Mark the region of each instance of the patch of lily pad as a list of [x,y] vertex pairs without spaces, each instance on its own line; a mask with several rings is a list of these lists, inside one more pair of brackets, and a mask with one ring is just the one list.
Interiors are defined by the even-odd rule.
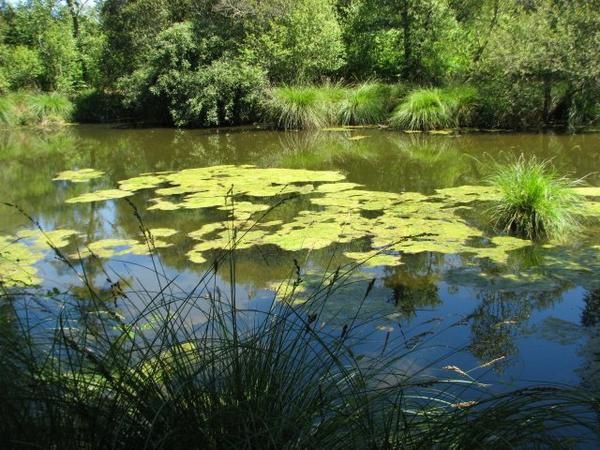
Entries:
[[[491,186],[463,186],[441,189],[430,195],[413,192],[396,193],[366,190],[361,185],[347,181],[342,173],[335,171],[318,171],[298,169],[261,168],[251,165],[223,165],[210,167],[187,169],[177,172],[148,173],[119,182],[119,188],[84,194],[67,202],[74,203],[122,198],[141,190],[154,190],[147,210],[168,212],[183,209],[205,209],[223,213],[215,215],[214,222],[200,223],[198,229],[187,235],[196,242],[186,256],[194,263],[206,263],[213,251],[234,248],[241,249],[270,245],[291,252],[321,249],[365,239],[371,246],[361,252],[346,252],[348,261],[363,261],[368,265],[402,265],[401,255],[428,252],[447,254],[464,254],[500,265],[507,264],[510,254],[532,245],[530,241],[504,236],[487,236],[486,231],[464,218],[464,210],[476,209],[499,198],[499,192]],[[131,253],[143,254],[144,243],[134,240],[104,240],[89,244],[89,250],[101,257],[108,257]],[[270,213],[277,214],[277,200],[285,201],[291,196],[300,196],[306,199],[299,208],[282,220],[270,218]],[[594,200],[600,193],[600,188],[578,188],[588,199],[584,214],[600,216],[600,203]],[[177,230],[155,230],[152,234],[159,247],[170,245],[159,239],[171,236]]]
[[84,194],[70,199],[66,200],[67,203],[84,203],[97,202],[127,197],[133,195],[132,192],[119,189],[107,189]]
[[17,232],[16,236],[8,235],[0,235],[0,287],[9,288],[20,286],[30,286],[42,282],[35,264],[42,261],[53,249],[61,249],[70,245],[72,238],[78,234],[75,230],[61,229],[47,231],[25,229]]
[[35,264],[43,259],[44,253],[31,247],[20,241],[19,237],[0,235],[0,286],[4,288],[11,288],[17,286],[29,286],[41,282]]
[[95,169],[87,168],[76,170],[69,170],[58,173],[55,178],[52,179],[55,181],[69,181],[75,183],[84,183],[103,176],[104,172]]

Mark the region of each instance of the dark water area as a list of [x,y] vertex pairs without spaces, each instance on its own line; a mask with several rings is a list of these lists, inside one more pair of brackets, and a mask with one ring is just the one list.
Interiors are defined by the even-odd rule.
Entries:
[[[44,230],[75,229],[84,244],[104,239],[139,239],[139,224],[129,203],[122,199],[71,204],[65,200],[93,191],[117,188],[118,182],[147,173],[226,165],[339,172],[349,181],[371,192],[436,194],[437,189],[484,185],[491,165],[522,153],[550,160],[559,173],[584,180],[588,186],[600,186],[600,134],[573,135],[496,133],[455,135],[408,134],[382,130],[322,131],[317,133],[250,130],[119,129],[106,126],[74,126],[57,132],[0,131],[0,199],[27,211]],[[591,385],[599,385],[600,319],[600,241],[598,220],[590,220],[574,241],[549,248],[537,244],[510,251],[506,258],[491,258],[468,251],[402,253],[402,265],[377,265],[357,269],[358,281],[334,295],[320,320],[341,329],[361,303],[360,315],[372,325],[360,345],[361,349],[378,348],[390,333],[408,350],[419,347],[405,362],[416,370],[427,366],[443,374],[442,366],[452,364],[487,382],[515,386],[541,381]],[[273,297],[274,285],[294,276],[296,260],[308,282],[348,262],[340,253],[365,250],[363,239],[293,252],[271,245],[240,249],[237,258],[237,293],[247,304],[265,308]],[[153,195],[142,189],[130,197],[148,228],[177,230],[168,247],[157,249],[166,277],[178,277],[179,286],[192,286],[208,265],[190,261],[188,254],[193,245],[187,235],[223,215],[214,208],[165,210],[147,210]],[[154,275],[140,266],[151,266],[150,257],[126,253],[107,255],[104,263],[110,273],[152,284]],[[43,285],[68,290],[75,283],[70,270],[50,255],[34,265]],[[14,236],[33,225],[15,208],[0,206],[0,236]],[[91,167],[105,174],[84,184],[52,180],[58,172]],[[306,208],[302,197],[292,199],[273,214],[284,223]],[[490,235],[481,206],[463,212],[466,221]],[[84,263],[101,288],[106,278],[94,263]],[[364,286],[372,277],[377,279],[368,301],[361,305]],[[224,292],[229,287],[226,275],[217,281]]]

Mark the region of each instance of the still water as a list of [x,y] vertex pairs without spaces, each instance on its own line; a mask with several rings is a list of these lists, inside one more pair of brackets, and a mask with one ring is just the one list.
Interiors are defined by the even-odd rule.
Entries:
[[[240,244],[236,257],[236,290],[248,305],[268,305],[278,284],[297,275],[296,263],[307,286],[339,268],[368,258],[372,250],[405,238],[382,258],[353,269],[356,280],[333,296],[320,320],[341,329],[360,305],[360,315],[372,323],[372,333],[365,338],[364,347],[383,341],[389,333],[405,340],[406,348],[421,348],[414,365],[457,365],[475,377],[507,387],[540,381],[593,385],[600,381],[600,275],[600,222],[590,214],[582,231],[567,243],[544,246],[502,241],[485,221],[487,204],[471,201],[477,188],[451,190],[465,186],[484,186],[491,165],[522,153],[550,160],[559,173],[583,179],[588,187],[600,186],[600,135],[508,134],[429,135],[365,129],[311,133],[255,130],[185,131],[166,129],[122,129],[104,126],[77,126],[56,132],[0,131],[0,200],[20,207],[0,206],[0,237],[33,245],[25,230],[35,228],[23,210],[45,230],[74,230],[64,251],[80,262],[101,288],[107,276],[83,254],[95,242],[105,243],[94,248],[109,272],[151,284],[151,275],[140,267],[150,265],[150,257],[131,250],[142,234],[132,204],[148,229],[157,230],[157,253],[166,276],[176,277],[180,286],[191,286],[207,268],[217,247],[209,226],[233,219],[226,206],[227,183],[241,194],[238,209],[246,221],[265,221],[268,225],[248,231],[249,245]],[[68,290],[75,282],[69,270],[48,251],[30,273],[41,285]],[[132,192],[125,198],[69,202],[93,192],[119,188]],[[98,170],[98,175],[80,183],[54,179],[60,171],[85,169]],[[366,282],[377,279],[367,302],[361,302]],[[338,231],[343,213],[349,230]],[[203,239],[192,238],[198,230],[208,231]],[[210,172],[184,170],[220,166]],[[303,170],[290,172],[264,171],[272,168]],[[228,276],[219,280],[225,289]],[[142,173],[155,178],[137,179]],[[232,230],[241,224],[231,220]]]

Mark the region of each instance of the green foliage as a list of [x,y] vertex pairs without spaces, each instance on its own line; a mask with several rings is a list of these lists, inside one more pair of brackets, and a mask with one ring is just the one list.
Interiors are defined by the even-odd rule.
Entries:
[[476,95],[474,90],[468,87],[458,87],[460,88],[443,89],[435,88],[415,90],[395,109],[390,120],[391,124],[395,127],[413,130],[429,130],[433,129],[457,127],[465,124],[468,117]]
[[572,2],[557,2],[542,0],[533,9],[524,4],[513,7],[503,4],[497,17],[495,26],[480,53],[481,57],[475,67],[475,77],[481,84],[484,99],[489,99],[483,114],[495,126],[518,128],[540,127],[553,124],[570,125],[584,124],[592,118],[592,104],[600,97],[597,80],[600,74],[600,59],[597,52],[590,52],[589,48],[600,41],[600,16],[590,3],[577,0]]
[[[177,92],[177,98],[181,94],[185,95],[185,101],[181,103],[171,100],[170,112],[175,124],[179,126],[210,126],[231,125],[251,122],[260,116],[261,103],[264,99],[267,85],[265,74],[263,70],[240,60],[224,57],[214,61],[210,65],[199,68],[191,77],[189,85],[181,86],[183,92]],[[166,88],[163,92],[161,84],[156,87],[155,93],[173,92],[171,84],[167,83]]]
[[25,88],[32,88],[39,84],[41,75],[44,73],[44,67],[39,53],[35,50],[22,45],[10,46],[3,45],[0,49],[0,69],[4,80],[5,89],[17,90]]
[[53,23],[41,34],[40,54],[44,64],[44,87],[51,91],[71,92],[82,79],[81,66],[76,42],[72,34],[70,27],[62,23]]
[[408,0],[400,2],[388,0],[359,0],[345,3],[342,20],[348,57],[346,72],[364,77],[374,76],[382,79],[395,80],[402,78],[409,81],[424,82],[440,81],[449,69],[456,71],[456,62],[459,58],[459,49],[464,46],[457,33],[457,25],[446,2],[435,0]]
[[534,158],[527,158],[522,155],[519,159],[511,163],[497,166],[494,173],[489,182],[500,190],[502,197],[493,207],[490,211],[493,224],[508,234],[524,237],[533,240],[554,239],[563,240],[580,227],[577,214],[581,203],[581,197],[571,189],[580,183],[558,175],[551,166],[549,161],[539,161]]
[[[567,126],[572,129],[594,123],[600,95],[600,8],[588,0],[559,1],[437,0],[302,0],[298,1],[214,0],[140,0],[134,1],[106,0],[95,5],[79,1],[34,0],[29,2],[11,2],[0,7],[0,93],[27,88],[76,94],[91,89],[123,95],[128,116],[155,122],[189,126],[209,126],[251,122],[260,119],[267,83],[279,85],[327,84],[334,86],[374,79],[389,83],[409,83],[416,86],[452,86],[466,81],[480,92],[472,117],[452,111],[445,101],[421,97],[425,120],[432,120],[432,126],[456,126],[456,121],[483,128],[537,129],[549,126]],[[358,123],[381,122],[391,105],[369,100],[379,95],[368,81],[363,89],[349,90],[345,104],[337,100],[326,103],[326,122]],[[394,123],[404,127],[429,127],[405,110]],[[342,117],[337,117],[336,107],[343,108]]]
[[385,122],[390,111],[398,101],[397,94],[398,89],[394,86],[376,83],[365,83],[352,89],[349,89],[346,96],[341,103],[339,107],[339,121],[345,125],[358,125],[377,124]]
[[272,22],[267,30],[249,38],[248,48],[268,70],[271,79],[280,82],[308,82],[313,81],[323,76],[332,74],[344,64],[344,52],[341,30],[334,11],[332,0],[301,0],[293,3],[293,7],[289,14],[283,16]]
[[267,83],[264,71],[240,58],[225,53],[221,58],[211,60],[210,49],[210,42],[199,42],[192,23],[184,22],[173,26],[161,33],[158,37],[157,47],[150,52],[146,63],[128,77],[121,79],[120,85],[125,96],[126,105],[154,111],[154,117],[168,117],[176,126],[218,126],[249,122],[259,116],[261,102],[264,98]]
[[94,89],[90,89],[82,92],[75,98],[73,116],[76,121],[86,123],[101,123],[128,119],[133,114],[128,109],[123,107],[122,98],[118,93],[110,93]]

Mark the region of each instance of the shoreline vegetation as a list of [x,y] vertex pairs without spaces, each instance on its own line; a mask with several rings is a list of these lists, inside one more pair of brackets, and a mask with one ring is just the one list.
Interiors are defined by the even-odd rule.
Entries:
[[264,123],[283,129],[312,129],[350,125],[380,125],[409,130],[430,130],[452,128],[535,130],[560,127],[572,130],[600,124],[600,54],[594,46],[600,41],[600,10],[587,0],[564,1],[432,0],[395,2],[386,0],[240,0],[183,0],[95,1],[20,0],[0,3],[0,123],[5,126],[24,125],[48,126],[70,121],[83,123],[104,122],[138,123],[189,128],[205,128]]
[[[566,123],[539,124],[534,127],[507,128],[482,122],[480,118],[493,113],[483,105],[475,88],[468,86],[459,86],[443,88],[410,88],[401,85],[372,82],[366,82],[353,86],[335,85],[285,86],[270,88],[264,95],[255,109],[255,114],[244,121],[227,124],[224,128],[249,125],[282,130],[321,130],[330,131],[366,127],[412,132],[450,133],[454,131],[468,132],[495,131],[541,131],[552,129],[569,131],[594,130],[599,121],[572,128]],[[134,126],[178,126],[169,122],[157,122],[150,118],[138,116],[121,106],[122,98],[119,94],[103,94],[92,90],[74,98],[58,92],[21,91],[8,94],[0,98],[0,127],[30,126],[42,128],[55,128],[70,124],[128,124]],[[220,126],[187,126],[179,125],[185,128],[223,128]]]

